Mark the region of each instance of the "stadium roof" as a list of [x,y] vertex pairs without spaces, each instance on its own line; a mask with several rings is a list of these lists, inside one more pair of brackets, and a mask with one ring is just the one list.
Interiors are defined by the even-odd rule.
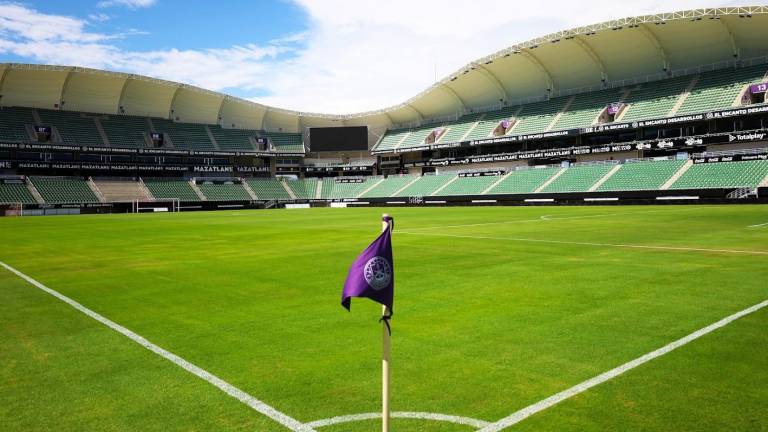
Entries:
[[307,113],[276,108],[188,85],[136,75],[76,67],[6,63],[0,65],[0,104],[4,106],[23,106],[103,113],[117,113],[178,119],[185,122],[218,123],[226,127],[278,130],[296,132],[308,127],[350,125],[370,125],[373,135],[380,135],[388,127],[400,124],[416,124],[428,119],[453,117],[474,110],[482,110],[560,95],[663,78],[672,74],[694,73],[704,67],[726,67],[738,61],[765,61],[768,56],[768,6],[699,9],[619,19],[562,31],[514,45],[468,64],[402,104],[375,111],[343,115]]

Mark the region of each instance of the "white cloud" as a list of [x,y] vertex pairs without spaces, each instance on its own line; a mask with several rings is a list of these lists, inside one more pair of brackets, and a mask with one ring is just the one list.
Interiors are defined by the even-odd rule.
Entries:
[[89,20],[90,20],[94,22],[104,22],[109,21],[111,17],[108,15],[104,13],[98,13],[96,14],[89,14],[88,16]]
[[[251,44],[216,49],[123,51],[109,42],[126,34],[109,35],[85,31],[86,21],[64,16],[48,15],[17,4],[0,4],[0,54],[11,53],[37,62],[76,65],[144,74],[221,91],[233,90],[238,94],[270,94],[252,100],[276,106],[314,112],[345,113],[381,108],[405,101],[434,82],[436,66],[439,78],[478,58],[527,39],[571,27],[626,16],[668,11],[669,3],[656,0],[592,0],[588,2],[550,0],[543,9],[538,2],[512,3],[506,0],[477,0],[470,2],[395,0],[293,0],[308,14],[310,25],[306,31],[276,39],[263,46]],[[675,10],[724,5],[722,0],[679,0],[672,6]],[[148,5],[152,0],[112,0],[121,4]]]
[[103,8],[107,7],[118,6],[125,6],[133,9],[150,7],[156,3],[156,0],[106,0],[98,2],[98,6]]

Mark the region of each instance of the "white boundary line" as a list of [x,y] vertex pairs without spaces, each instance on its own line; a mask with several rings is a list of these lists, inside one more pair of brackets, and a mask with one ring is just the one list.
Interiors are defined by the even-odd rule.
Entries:
[[[467,224],[453,225],[435,226],[416,228],[410,228],[407,232],[413,231],[426,230],[449,228],[472,227],[479,226],[512,224],[532,222],[553,221],[563,220],[591,218],[613,216],[618,215],[614,213],[612,214],[601,214],[580,216],[568,217],[555,217],[552,215],[543,215],[535,219],[524,219],[483,223]],[[407,231],[399,231],[403,233]]]
[[228,395],[236,399],[262,414],[270,418],[293,431],[309,432],[314,430],[310,427],[268,405],[209,372],[164,349],[126,328],[110,320],[66,296],[48,287],[1,261],[0,266],[34,286],[71,306],[77,310],[160,356],[216,387]]
[[750,255],[768,255],[768,251],[725,249],[715,249],[691,247],[638,245],[636,244],[625,244],[603,243],[556,240],[504,237],[480,236],[428,233],[400,231],[399,234],[460,238],[488,240],[527,242],[557,244],[564,244],[603,247],[629,248],[653,250],[662,250],[692,252],[727,253]]
[[755,228],[764,226],[768,226],[768,222],[765,223],[753,225],[748,226],[747,228]]
[[768,299],[731,315],[675,341],[615,368],[603,373],[518,411],[477,431],[478,432],[497,432],[513,425],[537,413],[555,405],[569,398],[607,381],[656,358],[664,355],[703,336],[725,326],[738,319],[768,306]]
[[[392,412],[390,417],[405,419],[418,419],[436,421],[441,421],[481,428],[485,427],[491,424],[490,422],[466,417],[424,412]],[[339,416],[307,423],[307,426],[318,428],[344,423],[368,420],[381,418],[381,413],[364,413],[351,415]]]

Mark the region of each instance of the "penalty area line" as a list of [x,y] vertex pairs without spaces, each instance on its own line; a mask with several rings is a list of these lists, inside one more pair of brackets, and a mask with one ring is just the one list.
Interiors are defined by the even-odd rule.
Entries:
[[101,315],[70,298],[44,285],[36,280],[5,263],[0,260],[0,266],[41,290],[62,301],[82,313],[99,322],[109,328],[119,333],[150,351],[171,362],[190,373],[198,377],[258,412],[268,417],[293,431],[300,432],[315,432],[312,428],[281,412],[243,391],[213,374],[166,350],[153,343],[141,336]]
[[620,375],[645,363],[664,355],[749,314],[753,313],[768,306],[768,299],[731,315],[653,351],[565,390],[518,411],[500,420],[478,430],[477,432],[497,432],[516,424],[535,414],[553,406],[571,397],[581,393]]

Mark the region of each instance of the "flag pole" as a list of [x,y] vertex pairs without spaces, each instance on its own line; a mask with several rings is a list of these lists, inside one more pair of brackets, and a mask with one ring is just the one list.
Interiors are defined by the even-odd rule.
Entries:
[[[386,321],[382,321],[382,377],[382,432],[389,432],[390,409],[389,406],[389,368],[391,341],[390,327]],[[386,231],[390,226],[390,219],[388,214],[382,214],[382,232]],[[387,317],[391,314],[387,306],[383,304],[382,309],[383,317]]]

